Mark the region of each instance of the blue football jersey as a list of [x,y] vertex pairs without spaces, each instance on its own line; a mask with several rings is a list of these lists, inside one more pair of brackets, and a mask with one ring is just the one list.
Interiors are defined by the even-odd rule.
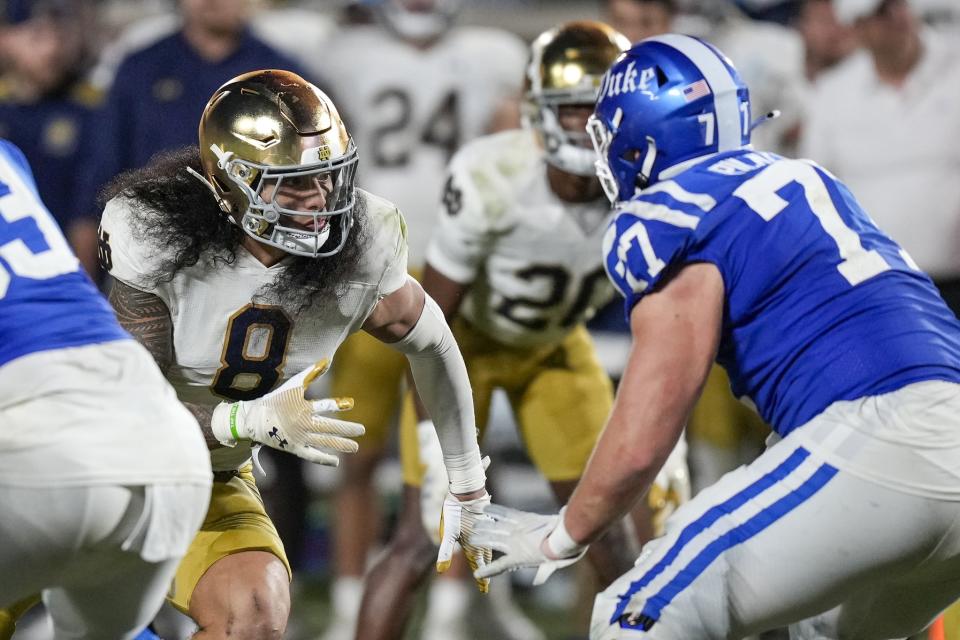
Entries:
[[41,201],[30,169],[21,151],[8,141],[0,140],[0,366],[16,358],[33,352],[130,338],[117,322],[109,305],[82,270],[53,218]]
[[946,306],[929,277],[920,271],[908,254],[877,228],[844,185],[815,163],[746,150],[719,154],[648,188],[620,207],[604,239],[605,266],[611,279],[625,297],[627,312],[675,268],[693,262],[712,262],[722,274],[726,300],[718,361],[728,371],[734,395],[751,400],[762,417],[782,436],[811,419],[833,402],[886,393],[914,382],[933,379],[960,382],[960,323]]

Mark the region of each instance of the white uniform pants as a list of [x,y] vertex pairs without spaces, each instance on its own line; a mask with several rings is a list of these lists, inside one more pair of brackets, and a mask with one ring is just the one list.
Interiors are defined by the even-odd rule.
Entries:
[[54,622],[57,639],[111,640],[131,638],[146,626],[161,605],[176,568],[202,522],[210,499],[210,461],[197,422],[180,402],[145,349],[131,340],[32,353],[0,367],[0,608],[41,592]]
[[[635,567],[596,598],[591,629],[591,639],[707,640],[734,639],[790,624],[794,640],[840,639],[871,640],[903,638],[921,629],[960,595],[960,501],[949,495],[934,497],[907,488],[887,486],[829,463],[800,433],[806,426],[771,447],[752,464],[732,471],[680,509],[668,522],[666,534],[646,545]],[[871,440],[852,429],[834,449],[856,461],[850,468],[862,469],[871,456],[886,464],[873,470],[903,479],[915,473],[925,491],[936,492],[935,482],[943,472],[956,473],[960,463],[941,457],[930,473],[914,466],[924,448]],[[956,408],[936,400],[931,404],[951,415]],[[960,431],[960,415],[955,416],[943,427]],[[949,446],[944,439],[930,438],[942,448]],[[838,433],[833,425],[823,433]],[[848,422],[856,423],[859,418],[851,414]]]
[[[0,486],[0,607],[40,592],[53,620],[56,639],[131,639],[149,623],[161,605],[190,537],[172,542],[182,548],[177,555],[149,562],[141,556],[148,539],[168,535],[170,520],[187,521],[186,527],[196,530],[202,521],[210,490],[201,485],[119,486],[115,484],[58,488],[33,488]],[[182,537],[177,526],[174,535]]]

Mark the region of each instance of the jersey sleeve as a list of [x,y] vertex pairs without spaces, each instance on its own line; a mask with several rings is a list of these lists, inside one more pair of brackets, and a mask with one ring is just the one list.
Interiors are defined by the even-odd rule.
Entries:
[[134,213],[128,200],[117,196],[107,203],[102,215],[99,232],[99,254],[102,267],[115,279],[139,290],[152,293],[159,293],[155,275],[159,264],[159,256],[139,239],[143,236],[136,232],[133,220]]
[[661,192],[636,198],[623,204],[608,228],[603,241],[604,266],[611,281],[625,299],[625,310],[628,317],[632,308],[648,293],[654,290],[672,267],[698,257],[691,256],[697,244],[697,230],[702,218],[702,209],[697,213],[691,212],[697,206],[675,201]]
[[[438,226],[431,236],[426,255],[426,262],[442,274],[458,283],[467,284],[473,282],[486,255],[495,231],[493,219],[494,210],[499,208],[495,201],[493,183],[497,176],[485,176],[491,178],[478,180],[463,154],[453,157],[444,186]],[[480,183],[487,183],[487,189],[483,189]]]
[[25,155],[21,149],[11,142],[4,139],[0,139],[0,146],[9,160],[19,169],[27,182],[36,193],[37,189],[35,178],[33,172]]
[[380,297],[384,297],[397,290],[405,283],[408,275],[408,253],[406,224],[402,214],[398,209],[394,209],[394,219],[396,232],[393,236],[392,250],[378,287]]

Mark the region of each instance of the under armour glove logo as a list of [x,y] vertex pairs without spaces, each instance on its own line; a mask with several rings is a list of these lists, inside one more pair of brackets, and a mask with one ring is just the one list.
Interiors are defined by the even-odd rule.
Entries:
[[271,438],[276,440],[278,443],[280,448],[285,448],[288,442],[279,432],[278,428],[274,427],[268,434]]

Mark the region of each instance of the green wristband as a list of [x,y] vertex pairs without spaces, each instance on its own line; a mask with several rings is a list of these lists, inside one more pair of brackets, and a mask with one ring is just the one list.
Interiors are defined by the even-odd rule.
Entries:
[[232,404],[230,411],[229,420],[231,434],[235,441],[239,441],[240,437],[237,430],[236,419],[237,413],[239,409],[239,402]]

